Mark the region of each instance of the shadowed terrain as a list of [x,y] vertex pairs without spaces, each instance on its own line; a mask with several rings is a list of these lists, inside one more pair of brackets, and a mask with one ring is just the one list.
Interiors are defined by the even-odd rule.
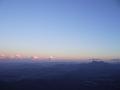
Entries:
[[120,88],[120,64],[118,63],[107,63],[100,61],[94,61],[90,63],[68,62],[26,62],[0,62],[0,90],[119,90]]

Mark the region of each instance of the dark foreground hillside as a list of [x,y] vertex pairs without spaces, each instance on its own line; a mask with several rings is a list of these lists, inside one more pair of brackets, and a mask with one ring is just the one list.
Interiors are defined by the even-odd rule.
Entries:
[[50,62],[42,63],[22,63],[18,62],[20,63],[0,63],[0,90],[120,90],[120,64],[113,64],[101,62],[95,62],[83,64],[77,63],[62,63],[58,62],[54,63]]

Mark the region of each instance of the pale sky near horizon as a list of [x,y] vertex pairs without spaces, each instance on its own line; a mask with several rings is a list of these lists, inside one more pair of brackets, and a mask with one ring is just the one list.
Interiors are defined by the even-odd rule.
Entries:
[[10,55],[19,53],[25,55],[36,55],[46,57],[50,56],[68,58],[86,58],[90,57],[103,58],[120,58],[120,2],[117,0],[0,0],[0,53],[10,54]]

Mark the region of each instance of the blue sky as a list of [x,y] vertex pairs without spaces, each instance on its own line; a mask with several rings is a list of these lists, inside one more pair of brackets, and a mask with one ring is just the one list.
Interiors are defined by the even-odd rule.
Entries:
[[0,0],[0,53],[14,54],[19,53],[26,55],[36,55],[48,57],[51,56],[69,58],[86,58],[90,57],[103,58],[120,58],[120,7],[120,3],[115,0]]

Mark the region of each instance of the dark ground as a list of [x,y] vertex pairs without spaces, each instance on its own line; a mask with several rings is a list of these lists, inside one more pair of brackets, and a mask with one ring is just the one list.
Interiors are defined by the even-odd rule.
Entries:
[[102,62],[98,62],[94,61],[95,62],[87,63],[82,63],[84,64],[76,63],[66,63],[58,62],[54,63],[50,62],[42,63],[5,63],[1,62],[0,65],[0,90],[120,90],[120,65],[119,63],[115,64],[106,63]]

